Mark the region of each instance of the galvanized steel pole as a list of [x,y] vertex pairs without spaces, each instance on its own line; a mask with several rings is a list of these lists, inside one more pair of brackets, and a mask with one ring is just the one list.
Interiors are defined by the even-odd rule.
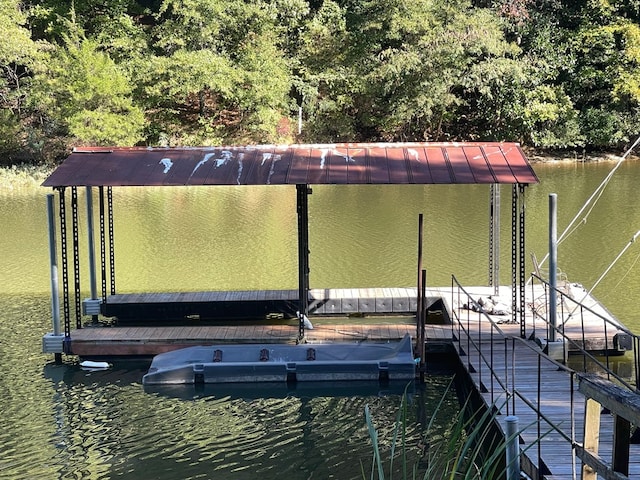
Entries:
[[557,224],[557,194],[551,193],[549,196],[549,283],[550,287],[549,298],[549,324],[548,341],[556,341],[557,313]]
[[509,416],[505,419],[506,423],[506,451],[507,473],[507,480],[519,480],[521,477],[521,473],[519,451],[519,447],[518,416]]
[[54,207],[54,194],[47,194],[47,201],[48,222],[49,240],[50,262],[51,297],[51,301],[53,328],[53,334],[57,336],[60,335],[60,309],[59,298],[58,269],[56,243],[56,233]]

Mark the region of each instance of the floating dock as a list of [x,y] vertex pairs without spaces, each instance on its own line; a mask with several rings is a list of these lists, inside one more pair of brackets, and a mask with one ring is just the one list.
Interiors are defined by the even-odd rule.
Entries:
[[[296,318],[271,319],[268,310],[262,312],[261,320],[245,321],[239,320],[232,306],[238,305],[244,315],[243,297],[253,298],[255,302],[261,302],[260,298],[274,297],[273,291],[258,292],[217,292],[166,294],[138,294],[116,296],[121,302],[117,308],[127,305],[134,311],[149,311],[149,302],[153,303],[153,309],[162,308],[163,302],[171,312],[191,312],[180,319],[153,321],[146,315],[140,318],[127,315],[123,322],[118,321],[111,326],[96,325],[72,330],[68,344],[68,353],[85,357],[151,356],[173,350],[198,345],[258,343],[273,343],[294,344],[298,342],[298,323]],[[362,289],[312,289],[310,293],[310,318],[315,328],[306,330],[304,341],[308,343],[334,343],[399,341],[407,334],[417,339],[416,308],[416,288],[366,288]],[[455,335],[450,323],[454,310],[461,319],[474,314],[467,302],[453,293],[451,287],[426,288],[426,303],[429,314],[425,325],[427,345],[433,348],[450,343]],[[584,313],[571,317],[563,326],[566,335],[592,352],[622,353],[632,346],[625,331],[604,325],[599,315]],[[511,315],[490,315],[507,335],[519,336],[524,325],[525,338],[534,337],[543,340],[547,339],[546,325],[541,317],[532,313],[545,294],[543,289],[537,286],[527,299],[531,309],[525,314],[524,324],[513,323]],[[210,321],[193,316],[194,297],[203,302],[213,302],[213,297],[220,298],[228,310],[226,320]],[[469,287],[468,292],[476,299],[494,296],[495,289],[488,287]],[[618,321],[590,295],[584,302],[613,322]],[[500,286],[500,298],[511,299],[511,288]],[[201,307],[208,311],[220,309],[216,304]],[[289,291],[282,291],[279,295],[283,299]],[[180,307],[180,300],[186,301],[187,307]],[[145,302],[140,308],[136,300]]]

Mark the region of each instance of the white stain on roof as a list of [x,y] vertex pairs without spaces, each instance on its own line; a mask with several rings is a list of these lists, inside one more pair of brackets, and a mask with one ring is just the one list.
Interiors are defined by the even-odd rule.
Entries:
[[211,157],[215,155],[215,153],[209,153],[204,156],[202,160],[198,162],[198,163],[194,168],[191,174],[190,173],[189,181],[191,178],[202,165],[206,164]]
[[[277,155],[273,155],[273,161],[272,161],[267,180],[266,184],[270,184],[271,182],[271,178],[274,173],[276,163],[281,159],[281,155],[275,154]],[[264,155],[263,157],[263,165],[265,160]],[[271,154],[269,154],[269,158],[271,158]]]
[[224,150],[220,152],[221,157],[217,159],[216,164],[216,168],[221,166],[227,163],[232,159],[233,155],[234,154],[230,151],[228,150]]
[[417,161],[419,161],[419,155],[417,150],[411,148],[407,148],[407,153],[411,156]]
[[352,157],[345,153],[341,152],[334,148],[332,149],[321,149],[321,156],[320,169],[324,169],[327,154],[330,153],[336,156],[339,156],[344,158],[346,162],[356,163]]
[[261,165],[265,165],[263,164],[270,159],[274,155],[271,153],[263,153],[262,156],[262,160]]
[[171,168],[173,164],[172,160],[169,158],[164,158],[159,161],[159,164],[162,164],[164,167],[163,173],[166,174],[168,173]]
[[240,180],[243,169],[243,161],[244,155],[243,153],[239,153],[238,158],[238,169],[237,180],[237,184],[240,185]]

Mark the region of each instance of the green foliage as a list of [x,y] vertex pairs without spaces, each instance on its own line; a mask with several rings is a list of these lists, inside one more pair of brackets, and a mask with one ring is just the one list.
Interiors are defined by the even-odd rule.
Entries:
[[[73,144],[195,144],[345,141],[512,140],[543,148],[617,148],[636,135],[640,108],[640,1],[589,0],[574,2],[518,0],[413,0],[255,0],[74,0],[0,0],[0,134],[0,151],[60,155]],[[305,119],[301,137],[291,132],[300,105]]]
[[[469,404],[463,404],[457,415],[449,419],[444,429],[436,426],[436,421],[442,421],[441,411],[448,393],[444,393],[429,420],[424,433],[425,453],[420,464],[412,462],[407,454],[406,433],[408,426],[408,398],[406,390],[403,395],[390,442],[388,465],[385,465],[383,448],[368,405],[365,408],[365,421],[373,449],[369,478],[383,480],[387,478],[392,479],[395,473],[401,473],[402,480],[415,479],[446,479],[483,480],[497,478],[504,478],[509,467],[506,461],[506,446],[514,439],[519,437],[523,430],[532,425],[525,426],[511,437],[505,438],[493,438],[489,426],[497,421],[499,408],[490,408],[472,412]],[[364,464],[361,471],[363,480],[367,478]],[[526,446],[523,451],[536,446],[535,442]],[[396,460],[401,460],[400,468],[393,466]],[[544,432],[539,441],[550,432]]]
[[68,39],[64,48],[55,49],[50,54],[48,60],[37,73],[34,79],[34,89],[32,99],[35,108],[40,110],[52,130],[71,137],[79,144],[113,145],[131,145],[141,140],[144,123],[143,112],[133,104],[131,96],[132,89],[124,72],[103,52],[99,51],[95,42],[87,39]]

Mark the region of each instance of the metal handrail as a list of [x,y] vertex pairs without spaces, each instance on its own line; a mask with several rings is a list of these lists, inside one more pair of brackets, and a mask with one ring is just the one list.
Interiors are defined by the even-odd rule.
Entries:
[[[478,322],[479,342],[472,338],[470,326],[472,308],[467,308],[467,319],[462,319],[458,308],[452,308],[452,333],[457,340],[462,343],[462,332],[466,336],[467,352],[473,347],[478,355],[478,378],[481,389],[483,385],[483,370],[488,369],[491,380],[491,401],[494,405],[498,396],[506,396],[507,415],[516,415],[516,398],[522,401],[537,417],[538,438],[542,438],[541,423],[545,423],[572,446],[572,469],[576,475],[576,452],[583,448],[582,444],[576,441],[575,402],[574,393],[578,372],[544,354],[537,345],[533,347],[532,342],[518,337],[505,335],[501,328],[463,286],[452,275],[452,307],[456,290],[458,306],[463,305],[462,299],[466,298],[468,307],[474,307]],[[568,433],[546,415],[541,408],[541,364],[543,360],[552,364],[556,369],[565,371],[569,376],[570,400],[570,432]],[[517,389],[515,362],[516,342],[536,353],[538,360],[538,375],[537,398],[535,403]],[[504,374],[497,372],[494,366],[494,332],[498,332],[504,340]],[[482,322],[488,322],[491,329],[490,346],[491,350],[488,356],[483,351]],[[619,330],[634,337],[634,354],[639,350],[635,347],[640,343],[634,334],[590,310],[594,314],[613,325]],[[576,342],[572,342],[579,350],[606,369],[606,367]],[[541,470],[541,442],[538,442],[538,462],[537,469]],[[511,362],[507,359],[509,341],[511,341]],[[496,395],[493,388],[495,382],[501,391]],[[623,379],[619,379],[624,386],[633,390]],[[469,359],[467,367],[471,373],[473,368]],[[614,378],[620,378],[615,373],[607,369]],[[511,382],[509,382],[509,363],[511,367]],[[588,465],[589,461],[582,458],[583,463]],[[563,331],[559,332],[566,338]]]
[[[575,300],[561,289],[552,287],[549,283],[536,274],[532,274],[532,279],[539,281],[545,287],[545,306],[548,305],[548,290],[554,288],[560,305],[571,302],[576,306],[565,320],[564,314],[560,315],[563,320],[560,326],[552,325],[548,318],[540,313],[535,307],[532,299],[531,309],[533,315],[545,323],[547,329],[552,328],[558,334],[583,357],[583,364],[585,371],[587,358],[600,368],[609,380],[614,379],[628,389],[638,391],[640,383],[640,336],[632,332],[623,325],[604,316]],[[633,358],[635,385],[631,384],[611,369],[607,335],[608,325],[632,338],[633,346],[631,350]],[[597,357],[583,347],[585,343],[584,328],[584,317],[585,311],[602,321],[605,333],[605,363],[601,362]],[[574,314],[579,307],[580,311],[580,319],[582,327],[582,345],[565,334],[564,326]],[[531,282],[533,299],[534,282]]]

